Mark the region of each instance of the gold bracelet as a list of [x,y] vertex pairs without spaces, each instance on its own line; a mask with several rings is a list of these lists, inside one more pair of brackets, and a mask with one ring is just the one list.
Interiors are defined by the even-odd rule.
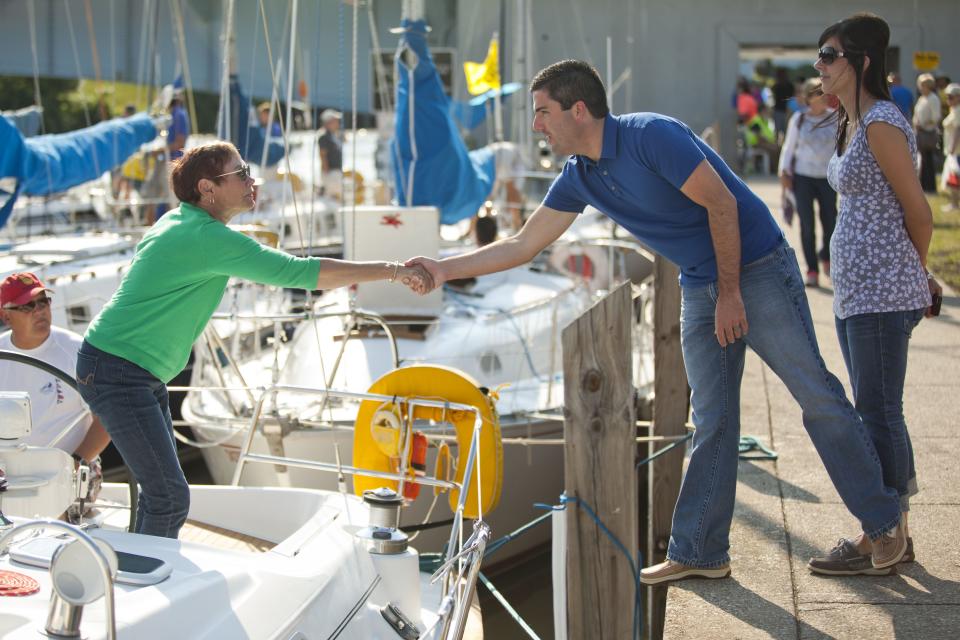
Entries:
[[399,261],[393,261],[394,270],[392,275],[389,279],[389,282],[393,283],[396,279],[399,271],[400,265]]

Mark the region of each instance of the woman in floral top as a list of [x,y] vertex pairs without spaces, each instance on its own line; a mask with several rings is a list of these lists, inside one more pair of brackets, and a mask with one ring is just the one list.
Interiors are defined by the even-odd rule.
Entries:
[[[930,310],[932,293],[940,294],[940,286],[924,271],[933,227],[931,210],[918,180],[915,163],[917,148],[912,127],[892,101],[886,81],[885,62],[890,30],[885,20],[870,14],[857,14],[826,28],[819,41],[820,51],[816,67],[820,73],[824,92],[839,98],[837,148],[828,165],[828,181],[841,196],[839,216],[830,246],[836,326],[857,409],[871,437],[882,466],[885,485],[895,488],[901,497],[901,526],[906,536],[910,496],[917,492],[913,450],[901,407],[910,332]],[[844,540],[825,558],[812,559],[809,566],[815,572],[834,574],[878,573],[869,564],[870,542],[862,534],[858,539]],[[912,540],[908,537],[907,561],[913,559]]]

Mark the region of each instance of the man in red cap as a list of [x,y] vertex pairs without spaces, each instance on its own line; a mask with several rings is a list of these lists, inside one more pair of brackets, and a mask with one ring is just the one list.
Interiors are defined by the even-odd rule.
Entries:
[[[57,377],[37,368],[3,360],[0,364],[0,391],[26,391],[30,394],[32,415],[32,432],[23,440],[28,445],[49,446],[56,436],[73,424],[55,446],[73,455],[75,459],[89,463],[95,473],[99,467],[98,456],[111,440],[98,419],[89,413],[79,394]],[[0,349],[26,355],[48,363],[71,375],[75,372],[77,356],[83,338],[77,334],[52,325],[50,290],[33,273],[18,273],[8,276],[0,285],[0,318],[11,330],[0,334]],[[76,417],[84,413],[85,417],[77,423]]]

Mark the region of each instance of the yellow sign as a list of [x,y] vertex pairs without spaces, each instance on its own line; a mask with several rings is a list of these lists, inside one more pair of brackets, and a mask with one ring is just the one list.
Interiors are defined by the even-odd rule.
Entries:
[[933,71],[938,68],[940,59],[939,53],[932,51],[916,51],[913,56],[913,65],[916,70],[923,72]]

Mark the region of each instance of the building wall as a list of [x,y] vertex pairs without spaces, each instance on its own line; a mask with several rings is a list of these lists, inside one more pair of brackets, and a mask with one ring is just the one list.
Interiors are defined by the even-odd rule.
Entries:
[[[956,0],[877,0],[867,3],[838,0],[812,0],[802,3],[775,0],[490,0],[425,0],[431,45],[457,48],[455,64],[484,58],[491,33],[499,30],[504,51],[504,79],[526,82],[536,70],[560,58],[585,58],[614,80],[629,68],[629,76],[612,98],[613,111],[650,110],[676,115],[697,131],[718,122],[725,152],[729,153],[733,143],[731,94],[736,80],[739,47],[755,45],[814,46],[823,27],[854,12],[868,9],[885,17],[892,25],[892,44],[901,47],[904,84],[914,83],[911,55],[916,49],[941,52],[941,72],[960,80],[960,3]],[[38,69],[40,76],[95,77],[92,41],[96,42],[102,77],[162,84],[173,81],[177,62],[174,18],[169,0],[91,0],[94,34],[88,34],[85,2],[70,0],[0,0],[0,75],[32,75],[31,33],[35,34]],[[336,0],[304,0],[299,2],[297,72],[307,80],[311,103],[350,109],[353,78],[351,59],[353,6]],[[217,92],[222,72],[224,0],[183,0],[183,21],[192,86]],[[257,0],[236,0],[235,68],[245,88],[258,96],[271,95],[270,71]],[[366,6],[360,6],[358,29],[357,105],[362,112],[371,109],[371,35]],[[398,36],[388,31],[399,23],[400,0],[373,0],[375,27],[381,48],[395,48]],[[289,2],[265,1],[273,59],[286,58],[288,51],[284,25]],[[507,131],[517,139],[529,125],[526,98],[520,93],[507,104]],[[149,39],[144,25],[156,28],[156,56],[148,62]],[[461,75],[456,73],[455,97],[466,98]],[[77,54],[73,53],[66,7],[70,8]],[[529,17],[525,60],[519,43]],[[280,92],[285,97],[287,74],[283,71]],[[34,29],[29,21],[29,6],[35,7]],[[609,37],[612,65],[608,75],[607,58]],[[145,21],[143,13],[152,7],[155,13]]]
[[[532,43],[529,53],[531,74],[550,63],[565,58],[587,59],[607,78],[607,37],[611,38],[612,68],[608,76],[616,79],[629,66],[630,78],[611,100],[613,112],[650,110],[677,116],[698,132],[711,124],[718,123],[724,155],[730,157],[734,146],[735,116],[731,101],[737,76],[740,46],[773,45],[814,47],[821,32],[828,25],[855,12],[868,10],[883,16],[891,25],[891,45],[900,47],[903,83],[913,87],[917,73],[912,67],[912,53],[917,50],[935,50],[941,54],[940,72],[960,81],[960,3],[956,0],[877,0],[862,2],[811,0],[801,3],[778,0],[634,0],[628,3],[623,0],[530,0]],[[476,3],[472,0],[459,0],[459,46],[465,57],[481,60],[491,33],[499,27],[494,2]],[[504,46],[508,56],[515,56],[517,35],[510,32],[511,24],[523,26],[515,14],[507,25]],[[518,101],[510,105],[515,117],[529,118]],[[514,64],[511,79],[528,80]]]

